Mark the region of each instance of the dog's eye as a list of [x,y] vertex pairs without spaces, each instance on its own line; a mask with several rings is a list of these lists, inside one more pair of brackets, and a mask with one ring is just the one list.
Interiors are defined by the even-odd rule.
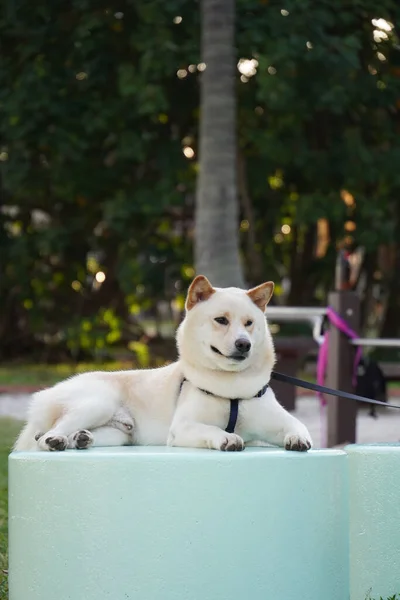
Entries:
[[253,321],[252,320],[248,320],[245,324],[245,327],[250,327],[253,323]]
[[229,323],[228,319],[225,317],[218,317],[214,319],[216,322],[222,325],[228,325]]

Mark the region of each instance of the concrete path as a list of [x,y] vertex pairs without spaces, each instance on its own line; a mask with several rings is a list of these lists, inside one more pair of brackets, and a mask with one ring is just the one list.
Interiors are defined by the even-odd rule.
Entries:
[[8,394],[0,394],[0,417],[5,416],[23,420],[26,418],[27,409],[30,398],[30,394]]
[[[382,442],[400,442],[400,410],[381,407],[377,407],[377,418],[373,418],[368,415],[368,408],[364,408],[358,411],[357,420],[357,428],[356,437],[357,443]],[[306,424],[313,439],[315,447],[319,447],[321,438],[321,422],[319,402],[315,396],[305,396],[296,400],[296,409],[293,414]],[[400,397],[391,397],[388,402],[400,405]]]
[[[400,442],[400,410],[378,407],[377,412],[378,418],[375,419],[368,416],[368,409],[360,411],[357,418],[357,443],[378,442]],[[307,425],[313,438],[315,447],[319,447],[321,438],[321,429],[319,403],[317,399],[313,396],[302,396],[297,399],[296,403],[297,407],[294,413],[297,417]],[[0,394],[0,416],[6,416],[24,420],[26,416],[27,409],[30,396],[27,394]],[[400,397],[393,397],[389,401],[394,404],[400,404]]]

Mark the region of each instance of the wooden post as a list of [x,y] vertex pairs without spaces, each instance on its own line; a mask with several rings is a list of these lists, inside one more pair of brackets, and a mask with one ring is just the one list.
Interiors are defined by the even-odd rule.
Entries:
[[[349,392],[354,392],[352,380],[355,352],[356,348],[349,344],[348,338],[335,327],[330,325],[329,334],[329,347],[327,373],[327,383],[329,387]],[[352,443],[356,442],[356,422],[357,406],[356,402],[333,396],[327,396],[327,446],[331,447],[341,444]],[[328,305],[343,318],[354,331],[359,332],[360,304],[357,293],[348,289],[348,282],[346,277],[347,271],[343,262],[346,258],[340,253],[336,273],[336,291],[329,293]]]

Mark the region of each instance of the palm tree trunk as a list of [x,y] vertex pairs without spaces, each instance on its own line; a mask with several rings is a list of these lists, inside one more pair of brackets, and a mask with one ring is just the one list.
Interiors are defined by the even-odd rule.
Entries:
[[216,286],[233,286],[244,287],[243,272],[239,254],[238,209],[236,170],[236,110],[235,87],[235,53],[234,38],[235,0],[201,0],[202,30],[202,60],[207,66],[201,77],[200,158],[200,168],[197,183],[195,225],[195,264],[197,273],[205,274]]

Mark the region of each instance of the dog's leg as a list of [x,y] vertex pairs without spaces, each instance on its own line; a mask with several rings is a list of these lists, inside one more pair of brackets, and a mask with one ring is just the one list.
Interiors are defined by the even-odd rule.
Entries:
[[[86,449],[92,446],[111,446],[132,445],[132,437],[134,429],[134,421],[126,410],[121,408],[117,410],[105,426],[96,428],[91,431],[87,429],[82,429],[68,435],[68,439],[67,448]],[[63,438],[60,442],[59,436],[55,436],[57,441],[47,442],[44,440],[40,441],[44,434],[37,434],[35,438],[41,448],[46,450],[49,443],[55,444],[54,450],[63,450],[66,442]],[[46,438],[50,435],[47,432]],[[57,446],[61,443],[61,447]]]
[[170,430],[167,442],[168,446],[215,449],[225,451],[240,451],[244,449],[244,443],[241,437],[233,433],[227,433],[218,427],[206,425],[200,423],[184,422],[180,421],[179,423],[173,424]]
[[115,404],[110,401],[99,401],[99,398],[89,398],[85,397],[79,404],[75,403],[69,407],[67,412],[58,420],[53,428],[42,435],[38,434],[36,438],[38,442],[39,449],[44,450],[57,451],[61,451],[69,447],[69,436],[73,435],[78,436],[75,441],[82,448],[86,448],[92,445],[94,441],[93,436],[90,430],[100,427],[112,419],[115,409]]
[[89,448],[90,446],[105,447],[132,445],[133,441],[131,433],[111,426],[103,426],[90,431],[84,430],[78,431],[68,436],[68,448],[83,449]]
[[228,433],[217,426],[204,424],[208,419],[210,414],[217,412],[218,417],[222,406],[222,415],[225,411],[221,403],[213,397],[206,395],[188,382],[181,391],[180,401],[176,409],[167,440],[167,445],[171,446],[197,448],[205,448],[226,451],[240,451],[244,449],[244,442],[242,438],[233,433]]
[[312,446],[312,440],[307,428],[296,418],[284,409],[277,401],[271,389],[269,389],[261,401],[257,400],[251,401],[252,405],[248,407],[248,411],[246,415],[246,431],[249,430],[253,439],[262,441],[283,447],[287,450],[300,451],[308,451]]

